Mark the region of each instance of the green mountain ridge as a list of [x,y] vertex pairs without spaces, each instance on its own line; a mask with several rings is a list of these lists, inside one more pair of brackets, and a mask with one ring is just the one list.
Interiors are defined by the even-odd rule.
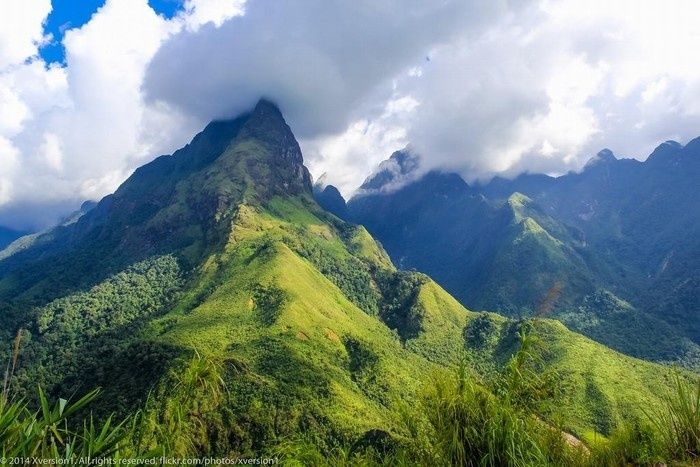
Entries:
[[[0,260],[0,336],[8,353],[15,333],[21,328],[22,343],[11,393],[29,398],[37,383],[54,395],[80,394],[100,385],[105,392],[94,411],[102,417],[111,412],[127,414],[143,408],[174,441],[169,448],[175,454],[262,455],[292,439],[308,436],[325,449],[341,443],[358,443],[382,432],[399,443],[409,437],[398,409],[401,404],[416,406],[422,389],[440,373],[456,371],[466,360],[477,378],[486,380],[501,369],[518,347],[518,331],[524,323],[492,314],[470,312],[425,274],[397,270],[385,251],[363,227],[347,223],[322,209],[313,199],[311,180],[291,130],[274,104],[262,100],[250,113],[230,121],[212,123],[186,147],[138,169],[122,186],[75,221],[38,235]],[[566,391],[555,397],[564,428],[581,436],[594,432],[608,434],[621,420],[642,419],[647,408],[658,406],[672,382],[667,367],[627,357],[570,331],[554,320],[535,320],[535,332],[545,343],[546,368],[557,372]],[[515,242],[537,242],[558,255],[573,255],[544,229],[547,219],[530,209],[527,199],[515,196],[504,213]]]
[[[524,174],[511,181],[497,178],[486,185],[469,186],[456,174],[433,171],[426,174],[400,173],[405,182],[397,187],[393,185],[391,167],[414,155],[393,156],[364,184],[347,204],[347,219],[362,224],[385,246],[393,260],[405,268],[414,268],[430,275],[469,308],[491,310],[515,317],[549,314],[576,330],[627,354],[656,361],[673,362],[696,368],[700,365],[700,347],[696,333],[698,284],[697,280],[700,220],[695,202],[700,155],[695,142],[684,146],[664,142],[645,163],[615,157],[609,149],[592,158],[583,171],[556,178],[544,175]],[[416,167],[419,162],[402,165]]]

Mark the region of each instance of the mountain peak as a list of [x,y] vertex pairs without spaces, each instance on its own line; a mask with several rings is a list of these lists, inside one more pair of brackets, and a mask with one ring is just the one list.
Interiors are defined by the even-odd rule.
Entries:
[[255,183],[265,185],[258,187],[268,192],[280,192],[277,194],[312,194],[312,183],[310,174],[304,164],[301,150],[290,128],[278,107],[268,99],[260,99],[254,109],[248,116],[235,140],[239,148],[246,148],[237,152],[238,156],[244,156],[246,169]]
[[669,140],[656,147],[646,160],[649,161],[656,161],[665,159],[682,150],[683,146],[679,143],[675,141]]
[[597,153],[597,157],[601,160],[608,161],[613,161],[617,160],[617,159],[611,149],[605,148]]
[[597,153],[594,157],[590,158],[585,164],[584,169],[592,167],[601,163],[608,163],[618,161],[611,149],[605,148]]
[[339,190],[334,185],[320,185],[317,183],[314,187],[314,197],[317,203],[324,209],[330,212],[340,218],[343,219],[347,218],[347,207],[346,202]]
[[375,172],[366,179],[360,188],[360,194],[366,194],[380,192],[389,192],[394,191],[409,182],[414,180],[420,166],[420,161],[419,157],[411,152],[409,148],[405,148],[395,152],[388,159],[380,163]]
[[325,172],[321,174],[318,179],[314,181],[313,188],[314,186],[314,191],[323,191],[328,185],[328,176],[327,172]]
[[272,101],[264,97],[259,99],[256,105],[251,113],[256,114],[273,115],[277,118],[283,119],[282,113],[277,105]]
[[697,137],[692,140],[688,142],[684,148],[686,154],[696,154],[700,155],[700,137]]
[[[291,130],[277,106],[267,99],[260,99],[253,109],[232,119],[216,120],[209,123],[188,145],[169,156],[162,156],[139,168],[120,188],[116,194],[120,195],[127,191],[142,192],[157,183],[162,184],[164,180],[179,180],[192,175],[205,168],[210,176],[225,184],[234,183],[230,188],[223,189],[227,192],[236,184],[238,189],[245,191],[244,185],[249,184],[253,191],[264,195],[312,193],[311,176],[304,166],[301,150]],[[211,181],[203,186],[192,186],[195,190],[215,188]]]

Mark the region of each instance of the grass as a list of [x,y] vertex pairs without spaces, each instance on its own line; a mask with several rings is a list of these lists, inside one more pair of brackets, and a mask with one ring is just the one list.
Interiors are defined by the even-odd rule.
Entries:
[[[222,362],[235,361],[244,371],[222,376],[231,393],[246,395],[228,407],[241,413],[260,414],[260,405],[269,404],[289,418],[285,425],[269,420],[260,428],[261,445],[275,445],[285,439],[314,430],[329,443],[350,444],[372,430],[400,433],[403,421],[396,413],[395,400],[414,404],[421,389],[433,378],[434,372],[455,367],[466,358],[487,384],[518,348],[517,324],[499,317],[468,312],[430,279],[421,284],[416,299],[423,311],[420,333],[406,340],[386,327],[379,315],[368,314],[335,283],[333,276],[321,274],[312,258],[305,259],[299,246],[313,244],[339,260],[355,257],[356,240],[331,226],[306,206],[303,200],[276,200],[270,211],[242,205],[225,251],[207,262],[195,289],[212,289],[193,309],[178,308],[150,325],[149,338],[194,349],[209,358]],[[537,320],[534,327],[543,342],[542,365],[558,375],[565,394],[556,394],[556,414],[543,411],[550,423],[580,436],[587,432],[610,433],[629,413],[632,420],[644,418],[642,407],[659,407],[663,400],[653,388],[671,387],[665,368],[626,357],[572,332],[555,321]],[[473,348],[464,329],[485,316],[490,325],[483,348]],[[381,268],[381,248],[372,249],[364,239],[362,250],[375,252],[363,256],[360,264]],[[261,326],[259,304],[267,300],[268,291],[273,291],[274,313],[264,315],[265,325]],[[255,449],[250,439],[240,444]]]
[[[664,407],[663,390],[673,387],[666,368],[624,356],[572,332],[555,321],[536,319],[532,329],[541,345],[526,346],[527,355],[520,354],[522,324],[493,315],[469,312],[428,277],[396,272],[383,251],[363,230],[332,222],[304,196],[285,199],[274,198],[268,206],[238,205],[224,248],[209,255],[191,275],[173,307],[155,315],[131,337],[134,341],[175,348],[162,373],[153,373],[150,398],[132,420],[136,428],[128,436],[133,450],[146,452],[157,447],[181,455],[253,456],[278,450],[304,463],[323,455],[337,464],[398,464],[439,459],[444,463],[482,461],[487,465],[539,465],[574,460],[578,454],[563,446],[559,429],[577,434],[597,432],[611,458],[618,456],[625,439],[641,438],[634,430],[620,435],[614,427],[643,418],[643,411]],[[113,392],[128,391],[128,368],[115,368]],[[564,390],[554,393],[541,390],[549,371]],[[436,377],[456,371],[466,361],[470,377]],[[399,276],[402,293],[388,293],[387,288]],[[505,386],[496,384],[506,371],[515,376]],[[523,396],[537,390],[537,405]],[[401,333],[399,322],[411,324],[409,333]],[[626,453],[627,458],[644,458],[640,453]],[[89,293],[80,300],[90,302]]]
[[690,384],[679,375],[675,375],[674,381],[675,385],[675,391],[666,397],[664,407],[651,413],[650,417],[653,421],[661,434],[664,446],[668,453],[677,458],[689,458],[695,460],[700,460],[700,378],[694,385]]
[[[697,460],[697,420],[700,380],[692,388],[679,375],[674,392],[670,393],[661,410],[643,423],[622,423],[608,436],[589,441],[588,447],[567,440],[560,427],[541,419],[533,410],[537,402],[551,398],[551,391],[542,391],[542,376],[533,371],[539,363],[536,350],[539,343],[533,327],[521,327],[518,347],[496,384],[486,385],[463,364],[456,372],[434,371],[418,392],[414,401],[387,401],[398,421],[390,432],[375,428],[354,439],[341,437],[331,444],[318,426],[279,437],[274,433],[261,445],[242,446],[232,451],[243,428],[261,436],[262,422],[277,423],[280,407],[268,404],[252,404],[237,416],[233,409],[244,394],[231,380],[232,376],[239,378],[251,370],[242,361],[229,359],[225,361],[196,354],[159,386],[144,408],[119,423],[112,423],[112,416],[98,423],[84,411],[100,392],[92,391],[74,403],[60,399],[51,407],[43,391],[39,390],[39,410],[31,411],[21,402],[0,404],[0,445],[4,456],[76,459],[82,456],[119,458],[136,456],[154,458],[160,455],[192,456],[210,452],[230,456],[255,454],[281,458],[284,465],[379,465],[580,466],[652,465],[666,461],[691,462]],[[380,360],[364,341],[346,340],[344,344],[350,355],[349,371],[365,379],[375,371]],[[544,385],[557,385],[551,379]],[[278,354],[275,365],[282,360]]]
[[72,429],[67,422],[76,414],[97,398],[99,391],[95,389],[73,403],[60,399],[51,407],[44,392],[39,388],[38,395],[40,408],[37,412],[32,411],[22,402],[9,403],[4,401],[0,402],[0,452],[3,458],[21,457],[25,458],[34,457],[48,459],[75,459],[81,457],[118,457],[127,441],[128,431],[128,421],[113,423],[110,417],[97,426],[92,418],[85,420],[80,428]]

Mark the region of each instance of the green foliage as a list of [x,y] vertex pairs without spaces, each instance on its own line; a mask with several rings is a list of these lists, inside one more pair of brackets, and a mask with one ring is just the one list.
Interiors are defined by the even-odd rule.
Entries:
[[372,374],[378,362],[378,357],[368,346],[353,338],[345,338],[344,343],[349,356],[349,369],[354,378],[363,373],[367,373]]
[[86,291],[73,294],[55,300],[34,311],[36,324],[29,327],[19,360],[19,368],[14,386],[15,391],[27,396],[33,384],[39,382],[52,392],[69,378],[81,373],[79,380],[62,388],[58,392],[73,393],[79,385],[99,386],[102,381],[97,381],[92,370],[97,365],[104,365],[116,356],[126,357],[125,353],[145,320],[165,311],[175,300],[183,282],[177,261],[171,256],[153,258],[136,264]]
[[221,363],[196,353],[189,361],[182,362],[149,396],[143,408],[136,413],[134,427],[128,442],[138,451],[150,451],[158,449],[170,455],[193,456],[203,453],[209,453],[217,449],[217,444],[227,434],[219,431],[225,424],[220,407],[229,397],[223,378],[224,367]]
[[681,460],[674,456],[668,456],[664,451],[661,439],[661,434],[653,426],[646,422],[635,422],[619,424],[607,438],[595,438],[591,440],[591,447],[590,464],[608,467],[615,467],[623,465],[660,465],[665,460]]
[[565,388],[564,379],[560,373],[554,369],[546,367],[544,355],[547,350],[542,340],[536,333],[531,322],[526,321],[521,323],[518,331],[519,347],[505,367],[500,379],[497,384],[496,393],[516,407],[524,408],[543,415],[548,414],[554,408],[546,406],[564,396]]
[[479,350],[485,350],[493,347],[497,343],[499,335],[499,327],[489,315],[485,314],[481,314],[470,321],[464,330],[464,338],[467,345],[472,348]]
[[264,286],[259,284],[253,288],[252,293],[255,307],[262,323],[268,326],[274,324],[281,312],[287,298],[286,293],[281,289],[273,285],[269,286]]
[[573,309],[558,313],[557,317],[569,327],[611,347],[622,350],[626,353],[640,358],[677,364],[689,368],[700,368],[700,347],[687,337],[681,336],[665,321],[643,312],[606,290],[600,290],[585,296],[579,305]]
[[401,338],[405,340],[417,337],[423,329],[423,317],[425,312],[418,300],[418,294],[422,285],[426,283],[427,277],[414,272],[398,271],[380,271],[377,282],[382,294],[380,317],[390,328],[396,330]]
[[544,464],[544,457],[530,431],[527,420],[513,407],[496,398],[493,394],[479,386],[462,374],[457,381],[439,379],[426,400],[425,408],[435,439],[436,454],[447,464],[458,465],[513,466]]
[[65,349],[67,342],[74,343],[77,336],[91,338],[107,330],[126,325],[135,320],[162,310],[163,306],[173,300],[176,291],[181,286],[180,271],[176,259],[171,256],[165,256],[139,263],[95,286],[90,291],[73,294],[53,301],[37,311],[37,330],[48,345],[59,342]]
[[121,454],[137,454],[127,447],[130,427],[128,419],[115,424],[110,416],[98,425],[91,416],[75,429],[72,425],[77,414],[98,397],[99,391],[93,390],[75,402],[59,399],[52,407],[44,392],[39,387],[38,394],[40,410],[33,412],[22,402],[0,402],[0,452],[3,458],[19,457],[28,458],[75,460],[81,457],[104,457],[119,458]]
[[663,409],[650,412],[650,417],[659,430],[667,453],[675,459],[685,459],[697,461],[700,457],[700,378],[696,378],[695,383],[691,385],[677,373],[674,378],[675,391],[666,397]]
[[333,250],[329,250],[328,246],[312,241],[300,243],[291,243],[292,247],[296,247],[302,257],[312,262],[320,272],[330,279],[349,299],[368,314],[375,315],[379,312],[379,302],[381,298],[377,290],[373,285],[373,279],[369,266],[357,258],[350,256],[333,254]]

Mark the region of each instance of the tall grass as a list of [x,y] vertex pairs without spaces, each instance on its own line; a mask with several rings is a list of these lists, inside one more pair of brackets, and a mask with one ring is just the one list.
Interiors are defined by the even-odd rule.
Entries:
[[596,439],[591,443],[589,465],[603,467],[663,465],[665,461],[675,460],[665,453],[659,434],[654,426],[644,421],[623,422],[615,428],[609,437]]
[[674,459],[700,461],[700,378],[696,379],[695,384],[690,384],[679,375],[674,374],[674,392],[666,397],[664,409],[650,413],[650,418],[657,428],[669,456]]
[[[628,465],[655,465],[660,463],[697,462],[700,458],[700,379],[692,386],[680,373],[675,376],[675,391],[667,397],[664,409],[649,414],[651,420],[622,424],[607,437],[593,440],[586,446],[563,433],[562,429],[538,411],[552,394],[551,386],[557,382],[540,372],[539,342],[531,325],[520,329],[520,346],[506,365],[499,380],[487,387],[462,366],[457,373],[437,373],[419,398],[419,405],[396,400],[396,410],[402,423],[395,433],[382,433],[382,444],[353,442],[351,437],[319,444],[317,433],[310,431],[293,440],[279,440],[279,444],[265,447],[265,454],[274,454],[286,465],[380,466],[437,465],[504,467],[539,466],[610,467]],[[173,371],[166,389],[158,389],[142,409],[119,423],[109,417],[98,422],[86,411],[100,393],[95,389],[73,403],[59,398],[53,405],[40,387],[36,411],[23,401],[12,401],[5,389],[10,383],[5,381],[0,407],[0,456],[75,459],[79,457],[154,457],[160,455],[194,456],[209,453],[214,445],[230,450],[232,419],[222,415],[232,396],[227,390],[221,363],[196,353],[192,359]],[[10,377],[22,339],[18,336],[5,373]]]
[[64,459],[72,459],[82,456],[102,457],[118,455],[128,435],[127,421],[115,424],[110,416],[98,427],[91,417],[83,422],[82,427],[75,429],[70,427],[69,421],[72,416],[84,408],[98,396],[99,390],[92,391],[73,403],[60,399],[51,406],[45,393],[39,388],[38,393],[40,409],[36,411],[31,411],[25,403],[0,401],[0,450],[3,457],[33,457]]
[[221,366],[197,353],[171,378],[172,387],[168,394],[156,394],[163,397],[161,402],[150,394],[144,407],[117,423],[112,416],[96,421],[90,413],[86,413],[87,407],[98,398],[101,390],[95,389],[74,402],[59,398],[52,406],[46,393],[39,386],[35,411],[25,400],[13,401],[10,392],[11,382],[17,362],[22,334],[21,329],[14,340],[12,353],[7,364],[0,403],[0,457],[13,457],[74,460],[80,457],[153,457],[165,454],[196,455],[207,442],[206,413],[219,404],[225,394],[225,385],[220,375]]
[[498,398],[492,393],[468,379],[462,371],[455,382],[448,379],[438,379],[425,401],[425,410],[432,429],[436,456],[449,465],[480,466],[513,466],[540,465],[546,464],[546,458],[532,434],[532,422],[507,401]]
[[166,454],[186,457],[201,454],[209,454],[214,440],[214,431],[221,435],[225,430],[225,423],[221,418],[220,410],[225,409],[229,395],[222,376],[223,369],[220,363],[196,352],[189,361],[173,370],[169,376],[167,383],[157,388],[149,395],[143,409],[134,414],[131,442],[137,451],[160,450]]
[[13,343],[13,350],[10,358],[8,361],[3,380],[2,399],[3,403],[7,402],[9,393],[10,385],[13,377],[20,351],[23,330],[20,328],[17,333]]

